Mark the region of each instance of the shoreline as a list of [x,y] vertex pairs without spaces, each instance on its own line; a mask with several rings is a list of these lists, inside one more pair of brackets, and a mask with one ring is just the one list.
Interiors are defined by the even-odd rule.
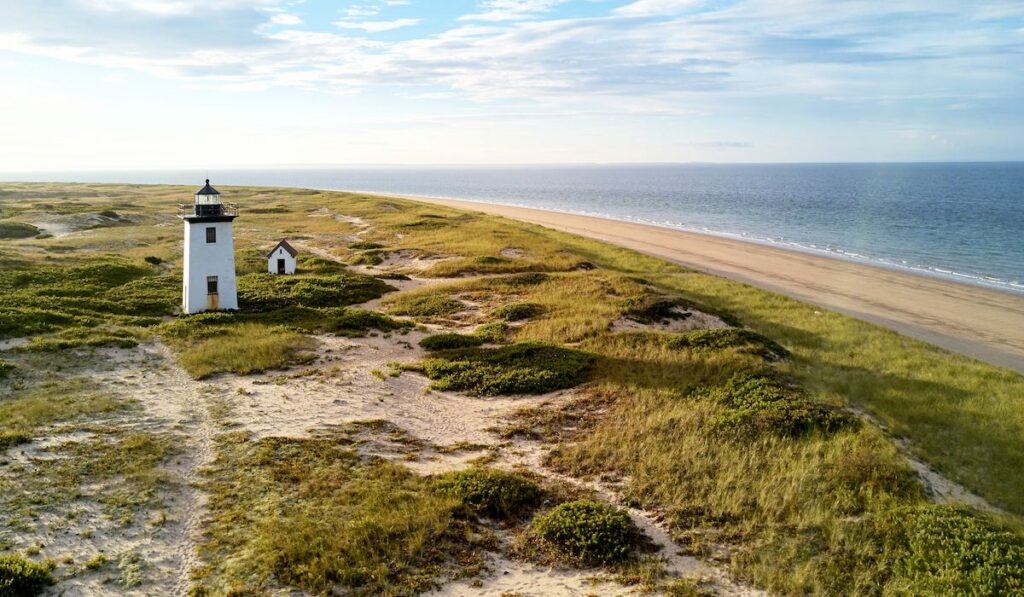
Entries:
[[369,195],[400,198],[511,218],[625,247],[699,271],[725,277],[867,321],[954,352],[1024,373],[1024,295],[1007,290],[953,280],[935,275],[867,263],[717,235],[590,215],[468,200],[355,191]]
[[312,190],[335,191],[381,197],[400,197],[405,199],[443,202],[448,201],[477,205],[488,205],[506,208],[522,209],[564,215],[588,217],[612,222],[637,224],[656,228],[753,244],[785,251],[812,255],[880,269],[920,276],[961,284],[969,287],[991,290],[1024,297],[1024,284],[1004,280],[981,274],[973,274],[922,265],[899,264],[882,257],[872,257],[849,252],[839,248],[832,250],[819,248],[812,244],[808,246],[797,242],[777,242],[769,238],[754,237],[739,233],[689,227],[640,219],[624,218],[598,212],[535,207],[514,203],[506,203],[480,199],[470,199],[451,196],[412,194],[348,188],[324,188],[316,187]]

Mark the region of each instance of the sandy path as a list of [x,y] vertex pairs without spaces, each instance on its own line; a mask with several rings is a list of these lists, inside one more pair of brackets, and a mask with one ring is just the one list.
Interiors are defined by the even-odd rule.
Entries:
[[1024,373],[1024,296],[918,275],[729,239],[595,217],[467,201],[410,197],[409,199],[508,217],[623,246],[698,270],[730,278],[783,294],[877,324],[956,352]]

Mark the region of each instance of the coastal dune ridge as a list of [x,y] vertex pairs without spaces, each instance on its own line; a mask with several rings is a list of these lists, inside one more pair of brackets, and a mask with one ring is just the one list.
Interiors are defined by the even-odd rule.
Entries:
[[1024,373],[1024,295],[934,277],[719,236],[596,216],[467,200],[403,195],[411,200],[502,216],[622,246],[698,270],[747,283],[883,326],[903,334],[967,356]]

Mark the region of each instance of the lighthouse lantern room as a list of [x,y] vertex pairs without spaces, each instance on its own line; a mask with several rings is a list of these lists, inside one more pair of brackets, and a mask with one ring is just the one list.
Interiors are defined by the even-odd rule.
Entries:
[[219,192],[211,186],[207,178],[205,186],[196,192],[193,204],[179,204],[179,216],[184,222],[183,297],[182,310],[187,314],[211,310],[233,310],[238,308],[233,238],[233,221],[238,215],[237,204],[223,203]]

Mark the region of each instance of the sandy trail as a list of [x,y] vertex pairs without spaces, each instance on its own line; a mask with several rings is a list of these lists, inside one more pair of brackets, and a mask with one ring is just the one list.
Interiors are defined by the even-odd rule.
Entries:
[[611,243],[674,262],[698,270],[730,278],[789,296],[883,326],[943,348],[1024,373],[1024,295],[987,289],[951,281],[724,238],[596,217],[468,201],[409,197],[413,200],[508,217]]
[[[168,461],[158,467],[167,481],[157,487],[162,505],[138,510],[133,521],[126,525],[109,517],[93,492],[105,486],[83,486],[84,494],[45,509],[35,530],[14,536],[14,547],[21,550],[34,543],[43,545],[41,556],[59,559],[73,558],[57,572],[59,582],[45,594],[65,596],[187,594],[192,567],[198,562],[195,548],[200,529],[205,496],[193,486],[200,467],[211,460],[214,429],[208,414],[206,398],[217,393],[217,389],[192,380],[175,364],[168,350],[160,344],[148,343],[132,349],[101,349],[87,357],[83,364],[98,392],[122,396],[137,401],[139,408],[91,418],[83,431],[77,425],[55,429],[47,436],[10,452],[6,455],[25,467],[38,466],[58,456],[49,448],[67,442],[96,441],[112,427],[120,434],[139,433],[155,436],[172,435],[176,448]],[[139,558],[141,573],[139,586],[119,585],[120,563],[126,558]],[[109,562],[97,570],[85,570],[80,567],[98,554],[104,554]],[[72,375],[80,375],[79,365],[71,366]],[[80,356],[69,358],[73,364]]]

